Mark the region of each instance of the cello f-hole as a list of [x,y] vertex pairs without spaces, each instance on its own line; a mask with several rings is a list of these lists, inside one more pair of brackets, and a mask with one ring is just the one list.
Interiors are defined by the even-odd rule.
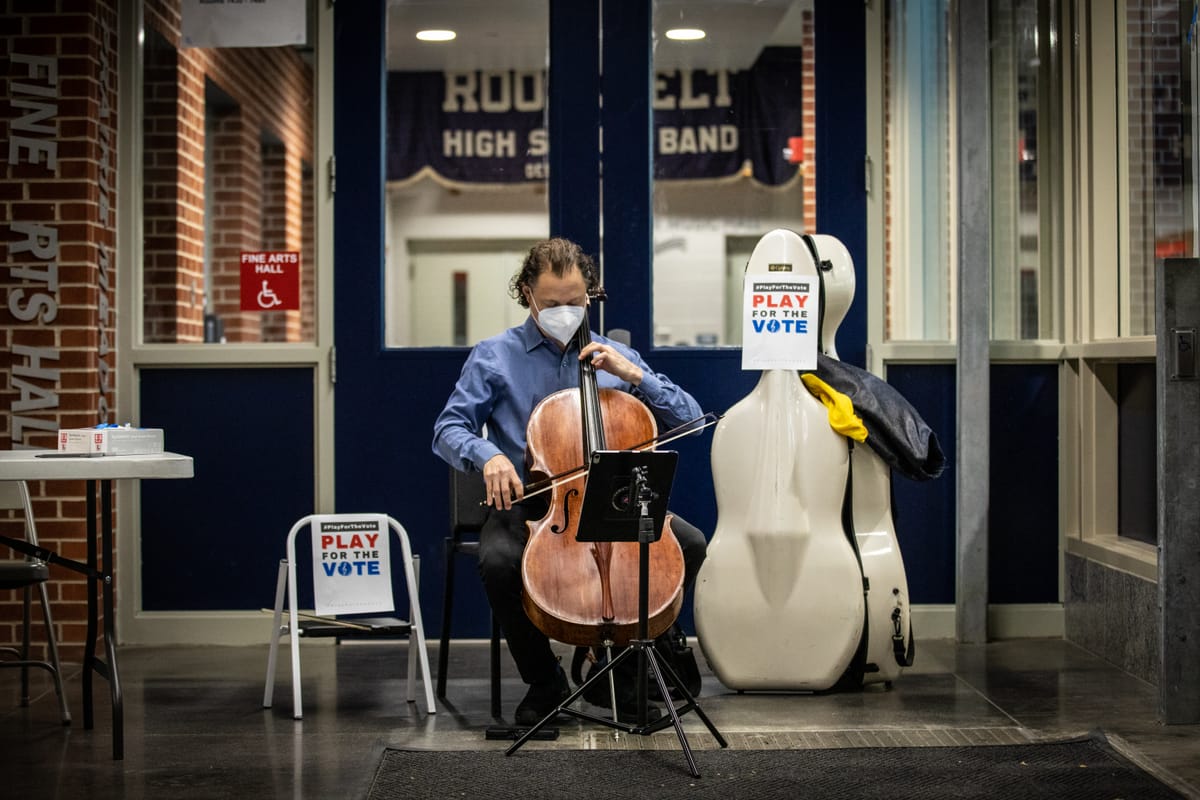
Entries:
[[579,494],[578,490],[573,488],[567,491],[564,497],[563,520],[561,525],[551,525],[551,531],[556,534],[562,533],[569,527],[570,521],[571,511],[570,507],[571,499]]

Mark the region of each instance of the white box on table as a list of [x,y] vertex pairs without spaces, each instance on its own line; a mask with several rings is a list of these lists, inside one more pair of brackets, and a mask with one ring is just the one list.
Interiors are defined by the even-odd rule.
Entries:
[[59,452],[94,452],[109,455],[144,455],[164,452],[164,434],[162,429],[150,428],[112,427],[104,428],[63,429],[59,431],[58,448]]

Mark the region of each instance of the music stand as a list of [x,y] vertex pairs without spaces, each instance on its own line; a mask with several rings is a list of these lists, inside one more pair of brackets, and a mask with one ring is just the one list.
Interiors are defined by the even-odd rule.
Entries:
[[[648,735],[673,725],[693,777],[701,777],[680,721],[682,714],[695,711],[722,748],[728,744],[669,664],[662,661],[648,635],[649,545],[661,537],[677,456],[674,451],[596,451],[592,455],[577,534],[578,541],[637,542],[639,546],[638,637],[586,681],[543,719],[527,731],[505,751],[506,756],[513,753],[561,712],[632,734]],[[607,679],[616,666],[629,657],[637,657],[637,719],[635,723],[621,723],[614,707],[612,720],[569,707],[595,682]],[[652,723],[647,722],[647,668],[652,672],[662,697],[666,700],[667,714]],[[671,698],[668,682],[681,694],[682,702],[677,709]]]

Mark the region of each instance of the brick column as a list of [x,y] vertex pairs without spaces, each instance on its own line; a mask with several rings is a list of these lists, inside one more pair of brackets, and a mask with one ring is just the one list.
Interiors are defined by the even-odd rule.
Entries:
[[212,138],[208,160],[213,172],[209,175],[211,203],[208,222],[210,240],[212,308],[224,321],[226,339],[230,342],[262,342],[263,313],[240,311],[240,253],[262,249],[262,164],[257,125],[252,124],[241,111],[236,110],[208,123]]
[[[5,158],[0,170],[0,242],[4,255],[0,278],[0,341],[4,342],[0,365],[0,449],[53,447],[58,428],[87,426],[112,419],[115,354],[114,350],[117,60],[117,18],[115,0],[81,3],[0,1],[0,140]],[[83,483],[58,481],[31,483],[41,543],[67,557],[85,561]],[[54,566],[49,591],[64,660],[80,660],[85,628],[84,578]],[[19,641],[20,603],[15,593],[0,592],[0,645]],[[6,514],[0,525],[6,535],[21,536],[21,525]],[[45,643],[38,643],[39,658],[45,657]]]

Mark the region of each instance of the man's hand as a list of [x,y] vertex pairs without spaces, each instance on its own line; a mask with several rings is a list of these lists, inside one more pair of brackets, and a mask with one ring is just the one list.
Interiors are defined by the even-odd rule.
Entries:
[[610,345],[592,342],[581,351],[580,360],[584,360],[590,355],[594,367],[611,373],[635,386],[639,385],[643,376],[642,370]]
[[495,508],[511,509],[514,502],[521,499],[524,494],[524,487],[519,475],[509,459],[502,454],[498,454],[484,464],[483,472],[486,488],[486,504]]

